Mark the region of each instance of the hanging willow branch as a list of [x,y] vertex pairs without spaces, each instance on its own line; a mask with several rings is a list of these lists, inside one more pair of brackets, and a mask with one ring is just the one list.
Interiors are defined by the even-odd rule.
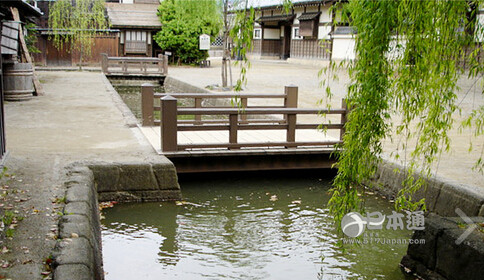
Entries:
[[[349,72],[352,82],[348,89],[349,106],[354,108],[348,116],[343,147],[338,159],[338,173],[334,181],[333,195],[328,206],[339,222],[345,213],[360,209],[360,201],[358,197],[358,188],[375,174],[382,154],[382,141],[392,133],[390,124],[395,117],[401,118],[400,124],[394,127],[398,136],[403,138],[401,147],[405,152],[410,149],[407,168],[407,178],[396,200],[396,209],[410,209],[425,208],[425,200],[413,201],[411,196],[424,185],[425,179],[431,176],[433,168],[441,153],[450,149],[450,139],[448,133],[454,124],[452,115],[458,108],[456,102],[457,80],[464,72],[462,65],[463,59],[467,59],[467,65],[471,65],[469,75],[475,77],[484,70],[475,55],[465,56],[470,48],[473,53],[478,53],[481,47],[474,42],[474,33],[467,31],[475,29],[475,17],[468,17],[478,5],[478,1],[456,1],[452,0],[432,1],[414,1],[410,0],[390,1],[352,0],[344,6],[348,22],[357,29],[356,42],[356,60],[349,62]],[[479,108],[467,121],[467,125],[477,125],[476,131],[482,133],[484,129],[483,109]],[[412,138],[415,144],[410,147],[408,144]],[[327,90],[329,97],[332,93]]]
[[68,47],[67,51],[78,51],[80,54],[80,66],[81,68],[83,56],[90,56],[93,43],[93,37],[97,34],[110,27],[105,15],[105,4],[104,0],[58,0],[50,5],[49,26],[52,30],[52,39],[55,47],[60,50]]

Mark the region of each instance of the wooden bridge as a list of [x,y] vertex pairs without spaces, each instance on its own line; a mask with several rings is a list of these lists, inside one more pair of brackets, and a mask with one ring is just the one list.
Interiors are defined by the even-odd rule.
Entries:
[[163,79],[168,73],[168,56],[160,54],[158,57],[110,57],[106,54],[102,54],[101,64],[103,73],[108,77],[132,78],[155,79]]
[[[335,161],[332,155],[342,138],[347,111],[346,104],[343,99],[341,109],[315,109],[297,108],[298,88],[294,86],[287,86],[283,94],[235,94],[175,93],[171,94],[154,93],[153,86],[146,84],[142,86],[142,124],[141,129],[158,153],[165,155],[174,163],[179,173],[223,171],[273,170],[294,169],[331,168]],[[298,123],[298,117],[321,114],[338,117],[337,123]],[[283,105],[250,105],[254,99],[271,100],[281,99]],[[235,99],[239,106],[232,106]],[[327,135],[321,130],[329,131]]]

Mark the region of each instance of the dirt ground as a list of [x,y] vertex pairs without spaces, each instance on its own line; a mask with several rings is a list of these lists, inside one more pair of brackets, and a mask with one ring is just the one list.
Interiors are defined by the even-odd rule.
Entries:
[[100,73],[88,72],[37,72],[47,94],[42,97],[37,97],[25,102],[10,102],[5,105],[7,149],[9,153],[6,162],[10,176],[4,179],[6,187],[1,190],[7,197],[0,201],[0,208],[25,218],[17,224],[13,237],[1,241],[0,248],[0,279],[17,279],[22,280],[49,279],[48,271],[44,265],[55,244],[57,221],[63,206],[65,167],[73,162],[86,161],[142,161],[157,156],[136,128],[131,128],[126,124],[122,111],[124,105],[117,95],[110,94],[105,80]]

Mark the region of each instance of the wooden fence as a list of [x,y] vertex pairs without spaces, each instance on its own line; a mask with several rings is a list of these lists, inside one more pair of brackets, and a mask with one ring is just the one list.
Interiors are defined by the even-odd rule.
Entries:
[[[161,133],[161,151],[171,153],[191,149],[217,148],[234,149],[264,147],[279,147],[294,148],[302,146],[333,146],[341,142],[347,112],[346,103],[343,99],[341,109],[307,109],[297,108],[298,87],[293,86],[285,87],[285,94],[242,94],[238,95],[244,108],[222,107],[202,107],[202,99],[225,98],[233,98],[234,94],[198,94],[194,93],[168,94],[153,93],[153,86],[143,85],[142,90],[142,126],[160,125]],[[229,130],[229,136],[228,143],[178,144],[177,135],[179,131],[214,131],[216,130]],[[242,130],[286,130],[286,141],[281,142],[259,143],[239,143],[237,139],[238,131]],[[296,141],[296,129],[321,129],[335,129],[340,130],[340,139],[333,141]],[[297,123],[297,115],[312,115],[327,114],[336,114],[341,115],[341,122],[337,124],[304,123],[304,124]],[[250,98],[284,98],[284,106],[246,106]],[[179,107],[177,98],[193,98],[195,106],[190,107]],[[201,115],[208,116],[226,116],[226,119],[218,119],[202,120]],[[195,115],[195,120],[178,120],[180,115]],[[258,116],[268,116],[268,118],[247,119],[247,115]],[[160,121],[154,118],[156,109],[160,111]],[[160,98],[160,106],[154,106],[154,98]],[[273,115],[283,115],[281,119],[273,119]]]
[[102,72],[108,75],[112,74],[131,75],[168,75],[168,56],[160,54],[158,57],[149,58],[151,57],[110,57],[106,54],[102,54]]

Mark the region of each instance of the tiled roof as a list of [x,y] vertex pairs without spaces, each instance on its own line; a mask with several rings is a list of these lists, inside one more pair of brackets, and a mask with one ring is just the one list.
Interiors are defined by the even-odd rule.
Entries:
[[261,17],[256,20],[258,22],[269,22],[290,21],[296,16],[292,15],[277,15],[275,16],[265,16]]
[[298,20],[302,21],[309,20],[313,20],[317,18],[321,13],[319,12],[316,12],[312,13],[306,13],[300,14],[302,15],[298,17]]
[[121,28],[125,27],[140,28],[151,28],[155,29],[161,27],[161,23],[157,15],[158,4],[128,4],[110,3],[106,3],[106,8],[111,24],[112,28]]

